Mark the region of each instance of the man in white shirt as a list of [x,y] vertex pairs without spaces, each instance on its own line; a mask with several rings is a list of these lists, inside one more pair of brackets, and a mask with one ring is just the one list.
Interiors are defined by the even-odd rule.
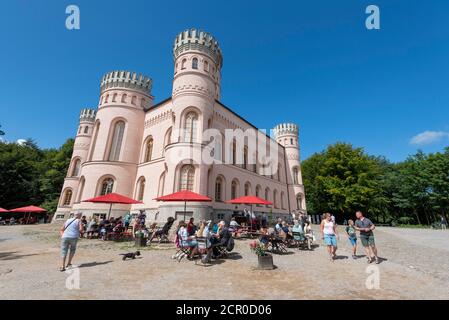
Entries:
[[[61,239],[61,248],[62,266],[60,267],[60,271],[65,271],[66,267],[70,267],[73,258],[76,251],[76,245],[82,231],[83,233],[83,225],[80,220],[82,214],[79,212],[75,214],[74,218],[71,218],[66,221],[61,229],[62,236]],[[70,249],[69,259],[67,265],[65,265],[67,254]]]

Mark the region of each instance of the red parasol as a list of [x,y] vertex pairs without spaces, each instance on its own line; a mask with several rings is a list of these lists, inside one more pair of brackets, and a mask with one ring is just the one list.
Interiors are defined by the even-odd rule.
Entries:
[[209,197],[187,190],[182,190],[178,192],[156,198],[154,200],[166,202],[174,202],[178,201],[179,202],[183,201],[184,203],[184,219],[185,221],[186,209],[186,203],[189,202],[208,202],[212,201]]
[[41,213],[46,212],[46,210],[42,208],[36,206],[30,205],[32,206],[28,206],[17,208],[10,210],[9,211],[9,212],[22,213],[29,213],[28,217],[26,219],[26,223],[28,223],[30,216],[31,218],[31,213]]
[[253,204],[266,205],[272,205],[273,203],[267,200],[260,198],[256,196],[245,196],[227,201],[227,203],[236,204],[246,204],[251,205],[251,218],[250,216],[251,229],[252,231],[253,220],[252,216],[253,212],[253,207],[252,209]]
[[108,218],[109,219],[113,203],[120,204],[141,204],[142,202],[127,197],[116,193],[110,193],[108,194],[97,197],[81,201],[83,202],[102,203],[109,203],[110,205],[109,209]]

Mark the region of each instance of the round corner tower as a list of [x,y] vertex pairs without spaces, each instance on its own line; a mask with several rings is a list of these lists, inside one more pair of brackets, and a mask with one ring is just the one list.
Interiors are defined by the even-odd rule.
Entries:
[[[222,52],[217,40],[209,33],[195,29],[189,29],[177,34],[173,46],[174,74],[172,94],[172,103],[175,122],[174,121],[172,141],[177,142],[168,149],[165,157],[175,159],[169,155],[179,153],[180,149],[184,150],[183,154],[196,154],[200,153],[199,147],[202,141],[202,134],[208,127],[208,122],[212,119],[215,101],[220,99],[221,84],[221,70],[223,62]],[[199,183],[194,187],[195,191],[203,194],[207,194],[207,166],[195,163],[199,171],[197,176]],[[175,176],[179,164],[175,163],[168,163],[168,171]],[[189,119],[195,119],[194,131],[187,134],[186,127],[191,127]],[[199,158],[193,155],[193,158]]]
[[64,182],[55,217],[58,215],[63,215],[65,216],[70,213],[73,203],[76,202],[76,194],[78,193],[79,189],[82,165],[87,161],[88,153],[91,141],[96,115],[96,110],[87,108],[81,110],[79,118],[79,124],[74,142],[73,150],[66,177]]
[[299,133],[299,129],[298,125],[291,123],[283,123],[276,126],[273,130],[274,137],[277,142],[285,148],[285,155],[287,163],[288,173],[287,181],[289,190],[290,208],[295,211],[304,212],[306,211],[305,193],[302,179],[300,157]]

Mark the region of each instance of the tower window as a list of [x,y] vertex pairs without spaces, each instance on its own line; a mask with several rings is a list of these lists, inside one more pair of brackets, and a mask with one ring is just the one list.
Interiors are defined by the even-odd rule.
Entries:
[[72,191],[73,190],[70,189],[66,190],[66,191],[64,195],[63,206],[67,206],[70,205],[72,196]]
[[234,179],[234,181],[232,181],[231,188],[231,199],[233,199],[237,198],[237,183]]
[[209,66],[208,61],[204,61],[204,71],[208,72],[209,70]]
[[223,199],[222,198],[222,191],[223,183],[221,177],[219,177],[216,179],[215,188],[215,201],[220,201],[220,203]]
[[107,178],[105,179],[104,179],[101,186],[100,195],[104,195],[112,193],[114,184],[114,180],[111,178]]
[[89,133],[88,132],[89,127],[87,126],[85,126],[84,131],[85,134]]
[[145,186],[145,179],[146,178],[142,177],[139,182],[138,185],[138,190],[137,199],[138,201],[142,201],[144,196]]
[[79,174],[81,162],[80,159],[76,159],[74,163],[73,162],[73,167],[71,176],[73,177],[77,177]]
[[184,142],[188,142],[191,143],[196,141],[197,130],[198,116],[195,112],[190,112],[186,115],[185,119],[184,130]]
[[299,172],[298,167],[294,167],[293,170],[293,182],[294,184],[298,184],[299,182]]
[[198,60],[197,58],[193,58],[192,63],[192,69],[198,69]]
[[152,160],[153,144],[153,138],[149,138],[146,144],[146,148],[145,153],[144,162],[148,162]]
[[186,59],[183,59],[181,63],[181,70],[185,69],[187,67],[185,65],[187,61]]
[[113,135],[111,143],[111,147],[109,155],[109,161],[117,161],[119,160],[122,143],[124,132],[125,127],[125,123],[122,121],[118,121],[115,125],[113,133]]
[[184,165],[181,170],[180,181],[180,190],[186,190],[193,191],[194,184],[194,180],[195,168],[191,165]]

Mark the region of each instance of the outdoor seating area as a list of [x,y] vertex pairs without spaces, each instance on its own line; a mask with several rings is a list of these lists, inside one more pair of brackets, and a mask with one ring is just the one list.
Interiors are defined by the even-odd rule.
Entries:
[[0,207],[0,225],[6,226],[7,225],[24,225],[28,224],[30,225],[40,223],[48,223],[50,219],[45,209],[35,206],[26,206],[8,210]]

